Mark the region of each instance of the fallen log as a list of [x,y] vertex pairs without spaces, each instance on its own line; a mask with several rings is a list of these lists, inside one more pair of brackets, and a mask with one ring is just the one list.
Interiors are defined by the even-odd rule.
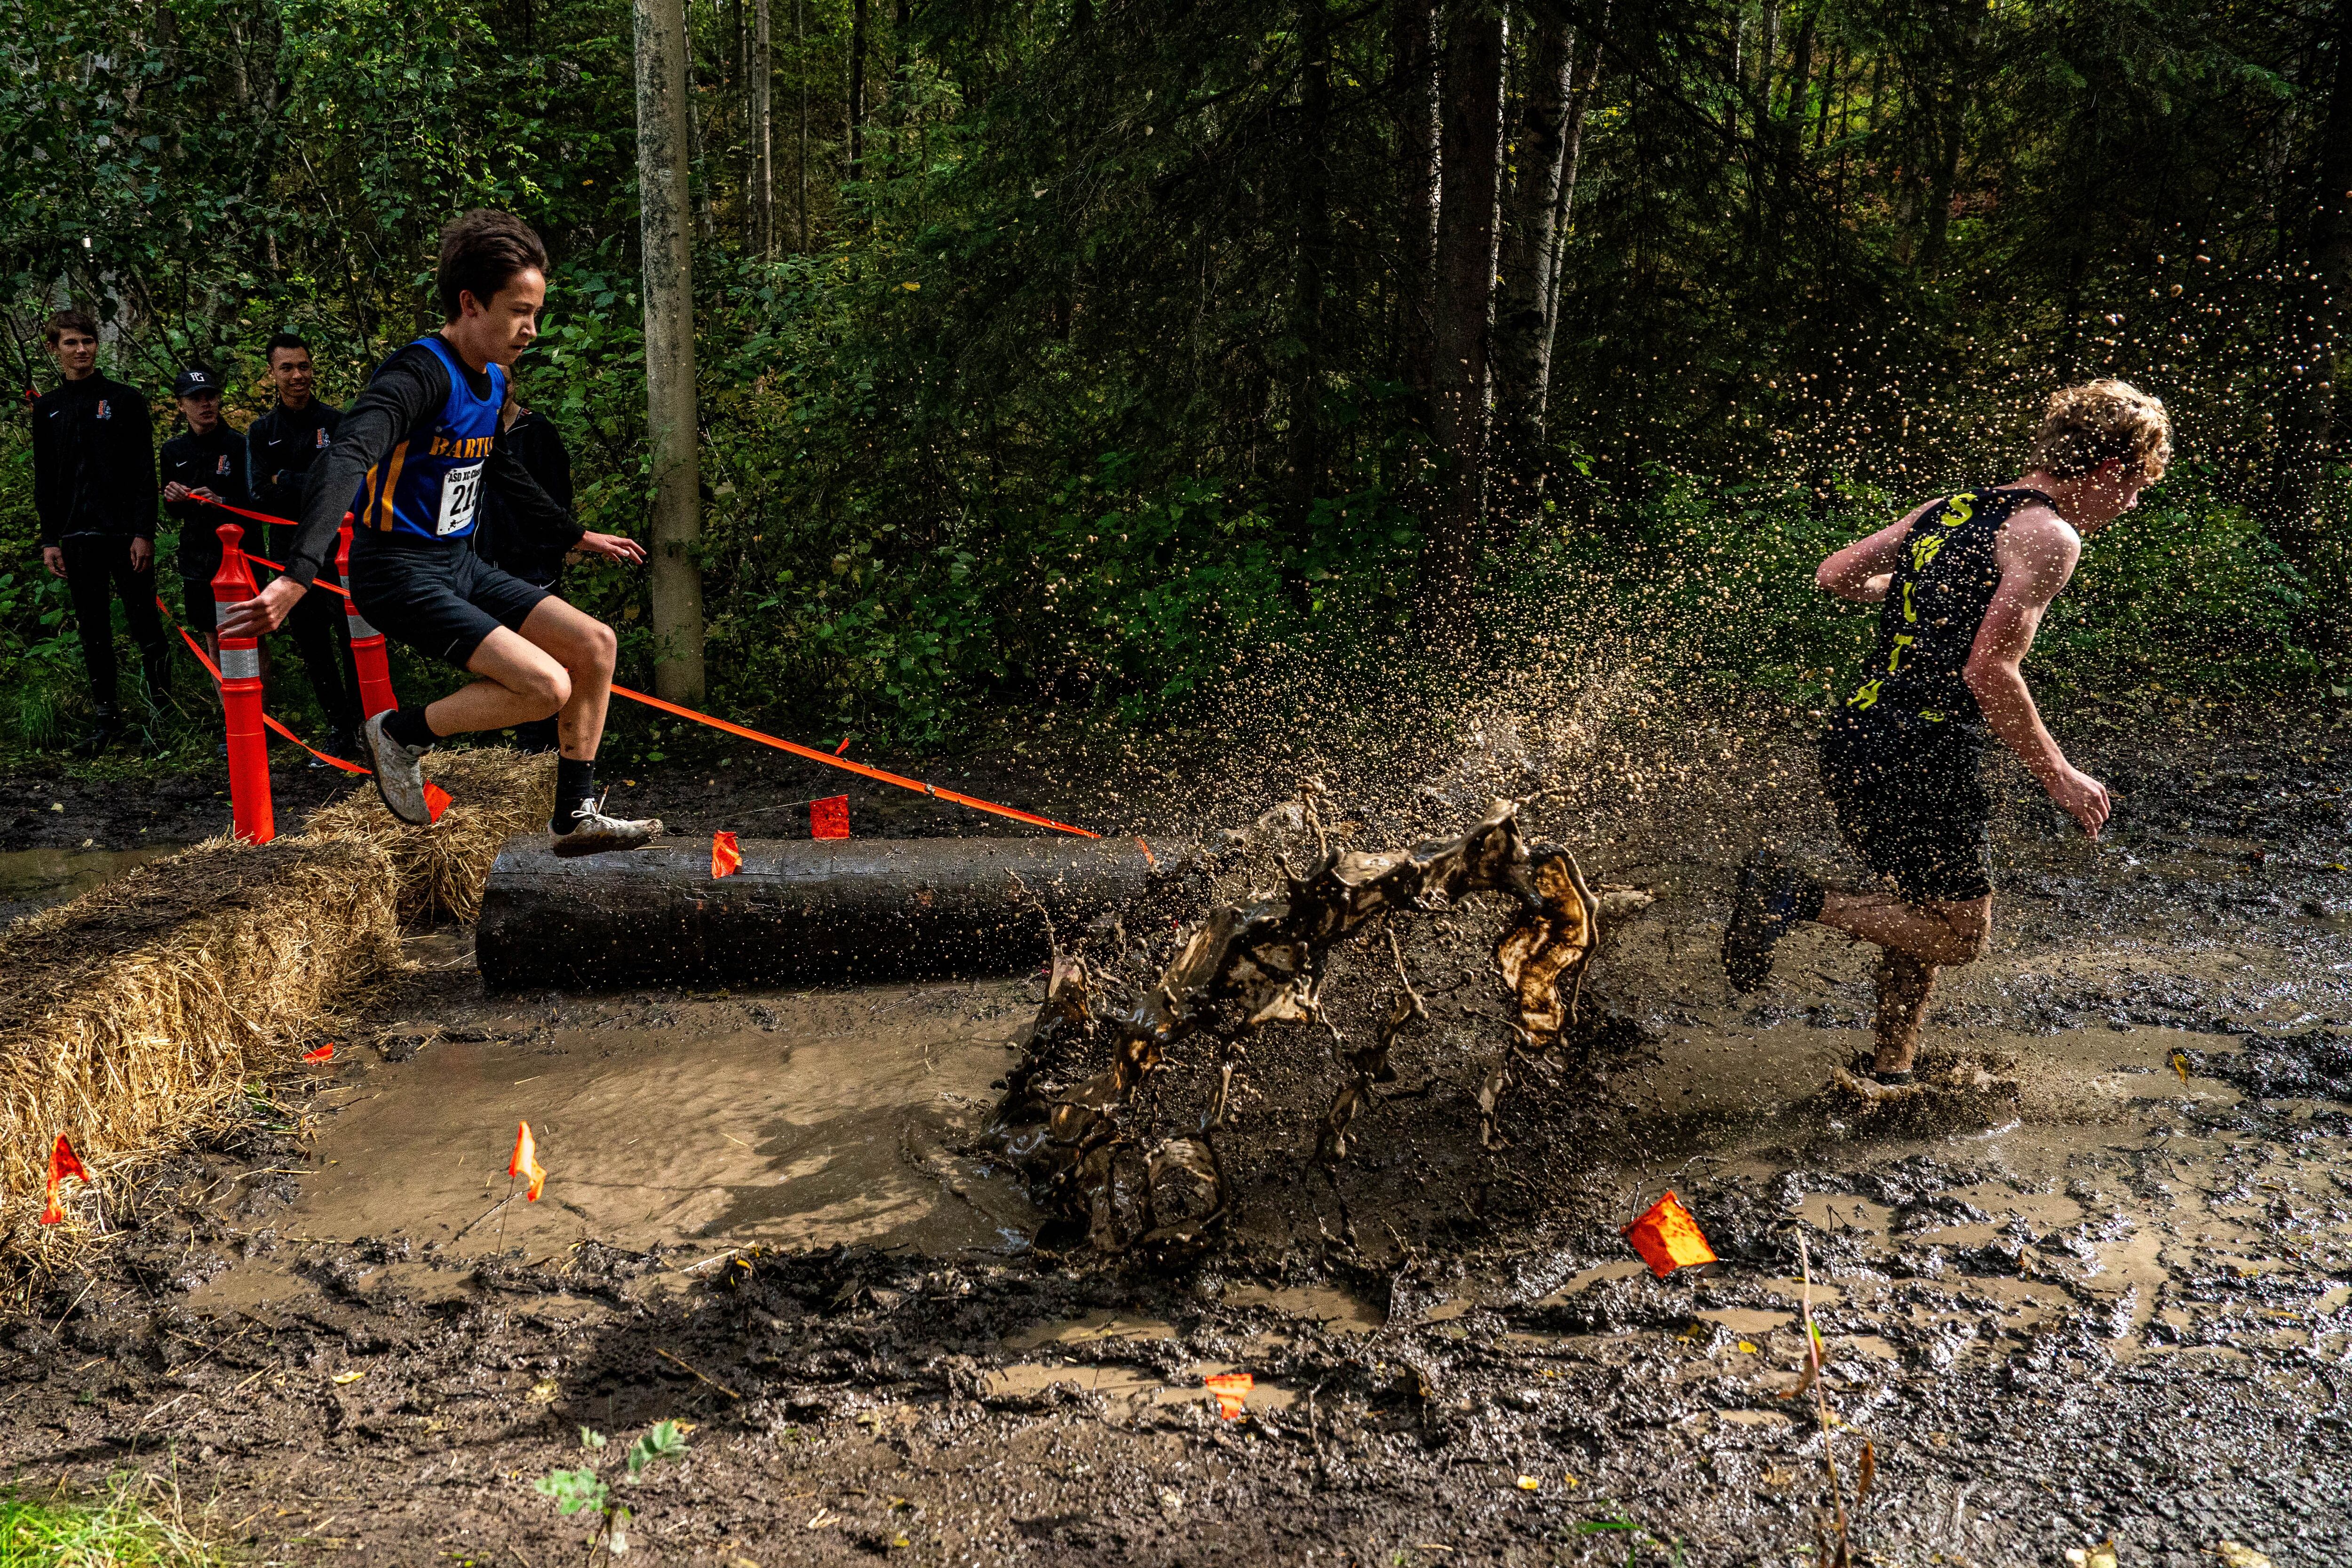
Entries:
[[714,879],[709,842],[670,840],[628,854],[558,859],[540,834],[509,839],[496,858],[485,888],[477,939],[478,965],[489,987],[588,989],[623,985],[730,985],[1009,973],[1045,963],[1054,946],[1046,921],[1067,932],[1126,910],[1148,892],[1153,868],[1132,839],[971,837],[900,840],[742,840],[740,870]]

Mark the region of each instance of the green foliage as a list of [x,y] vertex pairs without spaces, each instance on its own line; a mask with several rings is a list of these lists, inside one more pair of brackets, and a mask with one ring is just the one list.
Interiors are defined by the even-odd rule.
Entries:
[[[208,1568],[232,1561],[186,1527],[179,1516],[176,1495],[148,1477],[126,1473],[114,1477],[105,1496],[89,1500],[55,1497],[37,1500],[15,1492],[0,1494],[0,1568]],[[169,1516],[155,1506],[159,1501],[171,1504]]]
[[[776,14],[777,241],[772,259],[751,246],[744,61],[729,7],[690,7],[704,579],[715,705],[788,730],[932,747],[1001,712],[1144,725],[1182,720],[1284,648],[1343,662],[1427,621],[1420,563],[1444,468],[1413,376],[1428,279],[1414,277],[1407,100],[1391,8],[1147,3],[1121,8],[870,7],[862,163],[847,165],[849,0],[815,0]],[[2283,550],[2271,492],[2300,355],[2285,345],[2313,303],[2295,265],[2335,59],[2327,9],[2108,0],[1952,16],[1844,0],[1788,14],[1767,58],[1752,6],[1625,0],[1573,8],[1580,51],[1607,28],[1562,240],[1547,428],[1537,449],[1496,453],[1480,540],[1490,621],[1576,596],[1604,605],[1645,655],[1705,677],[1832,694],[1867,628],[1810,586],[1819,554],[1942,487],[2011,475],[2039,397],[2062,380],[2122,373],[2168,399],[2188,462],[2125,527],[2097,542],[2045,628],[2039,668],[2075,681],[2307,682],[2347,601],[2340,486],[2315,549]],[[233,424],[265,406],[258,343],[289,323],[310,334],[332,400],[434,319],[426,286],[437,224],[477,203],[518,209],[551,240],[550,311],[521,384],[571,445],[583,523],[642,535],[649,500],[628,7],[615,0],[168,0],[159,7],[30,0],[0,47],[0,315],[21,384],[46,386],[38,312],[69,296],[106,321],[108,369],[155,390],[191,355],[226,371]],[[0,740],[47,747],[73,734],[82,687],[62,595],[34,566],[25,425],[0,426]],[[617,626],[634,684],[656,657],[644,574],[600,562],[571,569],[566,594]],[[1507,179],[1536,172],[1519,132],[1530,73],[1511,62]],[[625,712],[615,755],[667,757],[672,739]],[[399,689],[432,696],[457,674],[404,655]],[[1511,48],[1528,48],[1537,11],[1515,5]]]

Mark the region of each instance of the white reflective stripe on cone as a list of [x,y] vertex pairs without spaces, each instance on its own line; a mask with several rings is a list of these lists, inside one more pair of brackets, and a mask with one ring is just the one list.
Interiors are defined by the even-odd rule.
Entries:
[[220,653],[219,664],[225,679],[260,679],[261,668],[257,647],[246,648],[223,648]]
[[354,607],[347,606],[347,623],[350,637],[355,640],[380,636],[377,631]]

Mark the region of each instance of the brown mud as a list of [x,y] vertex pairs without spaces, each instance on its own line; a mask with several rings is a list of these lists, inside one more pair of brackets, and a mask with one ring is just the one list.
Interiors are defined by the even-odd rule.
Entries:
[[[1870,952],[1816,929],[1785,945],[1765,991],[1732,997],[1715,956],[1731,868],[1762,837],[1826,865],[1837,852],[1787,730],[1689,721],[1491,722],[1402,789],[1351,783],[1300,747],[1287,774],[1218,781],[1223,815],[1145,818],[1210,853],[1221,896],[1264,880],[1301,834],[1276,801],[1310,767],[1323,771],[1352,847],[1458,828],[1513,779],[1580,781],[1534,821],[1602,877],[1658,894],[1596,963],[1587,1003],[1609,1020],[1591,1053],[1514,1090],[1499,1152],[1479,1146],[1477,1091],[1501,1031],[1485,948],[1500,916],[1448,916],[1404,946],[1433,1015],[1356,1122],[1352,1157],[1328,1175],[1307,1160],[1339,1072],[1325,1035],[1273,1030],[1251,1047],[1224,1153],[1241,1196],[1235,1221],[1197,1249],[1108,1258],[1061,1244],[980,1136],[1043,977],[831,991],[483,995],[463,930],[413,939],[408,970],[332,1026],[333,1061],[280,1090],[230,1146],[189,1153],[117,1211],[104,1263],[0,1329],[0,1459],[25,1486],[90,1488],[123,1468],[168,1471],[212,1533],[260,1559],[553,1564],[582,1560],[587,1532],[530,1483],[582,1459],[581,1426],[626,1438],[665,1417],[694,1423],[686,1454],[630,1486],[632,1555],[675,1563],[1817,1563],[1824,1488],[1820,1416],[1801,1384],[1801,1238],[1853,1549],[1875,1563],[2046,1563],[2113,1537],[2125,1563],[2204,1564],[2230,1540],[2286,1564],[2352,1563],[2352,874],[2345,870],[2347,729],[2327,713],[2237,721],[2149,700],[2061,721],[2072,751],[2119,796],[2108,841],[2086,845],[2002,762],[1994,951],[1938,991],[1928,1045],[1991,1084],[1897,1116],[1826,1092],[1832,1071],[1867,1047]],[[1694,1209],[1725,1262],[1712,1276],[1652,1280],[1616,1232],[1668,1184]],[[504,1199],[514,1121],[530,1118],[550,1177],[540,1204]],[[1365,1026],[1386,948],[1335,979],[1340,1028]],[[1240,1419],[1222,1420],[1202,1380],[1233,1370],[1255,1378]],[[1181,1126],[1203,1067],[1173,1068],[1158,1113]],[[1130,967],[1146,973],[1171,937],[1138,931]],[[1875,1480],[1858,1508],[1853,1484],[1866,1443]]]

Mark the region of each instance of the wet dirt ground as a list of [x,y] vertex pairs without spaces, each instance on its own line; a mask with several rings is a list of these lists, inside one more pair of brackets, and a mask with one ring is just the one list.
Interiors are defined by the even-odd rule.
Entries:
[[[1818,929],[1788,942],[1765,991],[1733,997],[1715,957],[1732,868],[1759,840],[1840,864],[1790,722],[1496,721],[1396,788],[1328,773],[1342,838],[1370,847],[1457,826],[1513,774],[1575,781],[1536,818],[1600,877],[1657,893],[1595,970],[1606,1045],[1507,1102],[1507,1150],[1480,1148],[1476,1093],[1498,1039],[1475,911],[1416,926],[1403,951],[1433,1010],[1328,1175],[1303,1158],[1337,1077],[1325,1036],[1273,1030],[1253,1045],[1225,1158],[1242,1190],[1235,1223],[1193,1253],[1111,1260],[1061,1247],[980,1134],[1038,979],[787,993],[483,995],[463,930],[415,938],[408,970],[332,1026],[338,1053],[216,1147],[176,1160],[125,1212],[104,1262],[0,1331],[0,1458],[24,1485],[89,1487],[121,1468],[169,1468],[215,1534],[261,1559],[556,1564],[583,1557],[588,1531],[530,1483],[583,1460],[583,1425],[624,1442],[663,1418],[692,1423],[686,1453],[626,1485],[633,1557],[690,1563],[1816,1563],[1827,1530],[1822,1412],[1856,1557],[1883,1563],[2053,1563],[2113,1538],[2122,1563],[2211,1564],[2226,1541],[2284,1565],[2352,1562],[2352,881],[2345,810],[2352,728],[2334,714],[2219,714],[2151,695],[2063,715],[2061,737],[2119,796],[2108,840],[2088,846],[2001,763],[1994,951],[1938,993],[1929,1048],[1989,1069],[1999,1089],[1916,1114],[1867,1110],[1823,1086],[1867,1041],[1870,952]],[[1282,785],[1225,780],[1214,816],[1139,814],[1165,838],[1203,837],[1230,893],[1303,847],[1280,814],[1231,840]],[[1712,1275],[1652,1279],[1617,1231],[1671,1184],[1724,1258]],[[530,1118],[550,1177],[541,1201],[503,1200],[515,1121]],[[1386,951],[1334,980],[1340,1026],[1359,1028]],[[1826,1399],[1801,1391],[1806,1264]],[[1255,1382],[1229,1420],[1203,1381],[1234,1371]],[[1180,1125],[1199,1072],[1173,1072],[1161,1114]]]

